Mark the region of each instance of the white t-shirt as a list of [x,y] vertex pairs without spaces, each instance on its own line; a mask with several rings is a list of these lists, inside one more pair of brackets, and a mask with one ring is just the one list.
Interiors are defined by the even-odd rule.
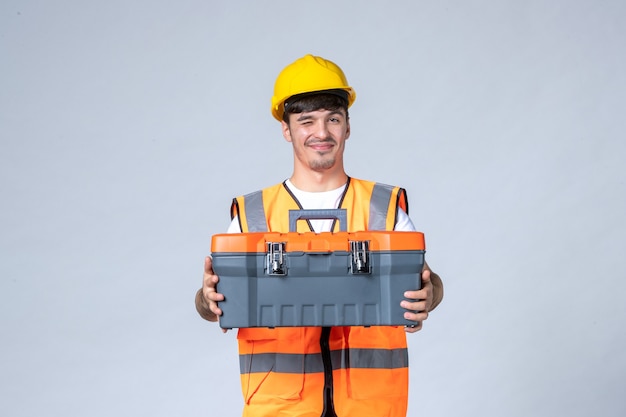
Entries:
[[[338,208],[341,198],[345,189],[345,185],[334,190],[322,192],[308,192],[297,189],[288,178],[285,182],[287,186],[300,203],[303,209],[333,209]],[[411,220],[404,210],[398,209],[398,219],[394,230],[399,231],[414,231],[416,230]],[[333,219],[323,220],[310,220],[312,226],[315,232],[319,233],[325,231],[329,231],[332,226]],[[236,215],[226,232],[231,233],[241,233],[238,218]]]

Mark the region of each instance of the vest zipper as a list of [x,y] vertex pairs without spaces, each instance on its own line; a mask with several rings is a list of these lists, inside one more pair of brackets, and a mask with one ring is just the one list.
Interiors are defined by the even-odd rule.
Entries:
[[320,339],[320,345],[324,371],[323,410],[321,417],[338,417],[334,410],[333,393],[333,381],[332,366],[329,343],[331,327],[323,327]]

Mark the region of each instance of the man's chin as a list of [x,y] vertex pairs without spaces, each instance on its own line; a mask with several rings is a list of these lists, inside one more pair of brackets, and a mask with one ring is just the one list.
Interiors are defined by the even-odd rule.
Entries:
[[335,160],[333,159],[334,160],[316,161],[312,161],[309,165],[309,167],[313,170],[318,172],[322,172],[327,170],[330,169],[335,166]]

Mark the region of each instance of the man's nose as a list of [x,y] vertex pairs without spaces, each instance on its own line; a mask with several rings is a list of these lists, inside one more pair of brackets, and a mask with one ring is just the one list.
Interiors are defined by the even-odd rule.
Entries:
[[329,130],[327,124],[325,120],[319,120],[316,125],[316,136],[321,139],[326,139],[328,136]]

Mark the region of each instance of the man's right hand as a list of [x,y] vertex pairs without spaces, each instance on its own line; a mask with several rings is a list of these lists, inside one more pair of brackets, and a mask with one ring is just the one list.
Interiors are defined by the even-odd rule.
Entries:
[[196,308],[199,314],[206,320],[214,322],[218,321],[219,316],[222,315],[222,310],[218,307],[218,302],[224,300],[224,295],[217,292],[216,286],[219,281],[219,278],[213,270],[211,257],[207,256],[205,259],[204,268],[203,284],[201,289],[196,293]]

